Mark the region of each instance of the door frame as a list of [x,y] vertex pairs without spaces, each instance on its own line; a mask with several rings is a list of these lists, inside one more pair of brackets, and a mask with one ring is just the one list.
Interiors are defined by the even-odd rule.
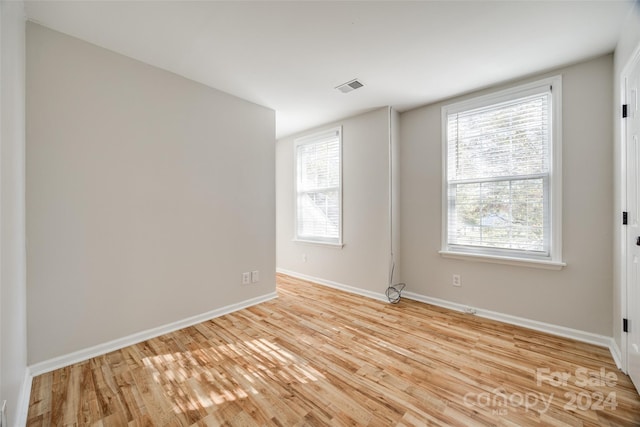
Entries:
[[[618,305],[619,304],[621,319],[612,319],[620,324],[624,318],[628,318],[628,308],[627,293],[629,285],[628,281],[627,272],[628,265],[627,230],[620,220],[621,212],[626,212],[628,207],[627,181],[628,177],[627,162],[627,150],[628,146],[627,135],[627,123],[616,105],[613,110],[617,112],[616,121],[619,127],[620,155],[620,210],[615,214],[616,227],[620,240],[619,280],[620,288]],[[622,69],[619,76],[619,83],[620,105],[628,104],[627,95],[627,78],[634,66],[640,65],[640,42],[638,44]],[[620,327],[620,349],[619,360],[620,364],[619,368],[626,374],[628,371],[628,335]]]

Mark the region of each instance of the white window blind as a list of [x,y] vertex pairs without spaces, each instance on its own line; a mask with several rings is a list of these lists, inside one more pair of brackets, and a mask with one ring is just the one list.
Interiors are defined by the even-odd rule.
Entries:
[[443,111],[445,128],[446,208],[446,231],[443,244],[445,251],[501,255],[512,257],[551,259],[554,239],[550,236],[553,231],[551,201],[553,161],[553,100],[552,85],[547,85],[498,97],[492,102],[463,102]]
[[295,148],[296,158],[296,240],[341,244],[341,130],[338,128],[296,140]]

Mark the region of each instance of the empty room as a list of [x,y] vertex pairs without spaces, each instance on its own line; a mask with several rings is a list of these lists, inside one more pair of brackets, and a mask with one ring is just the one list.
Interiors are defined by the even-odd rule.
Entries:
[[357,1],[1,0],[0,11],[0,426],[640,426],[640,2],[632,0],[519,1]]

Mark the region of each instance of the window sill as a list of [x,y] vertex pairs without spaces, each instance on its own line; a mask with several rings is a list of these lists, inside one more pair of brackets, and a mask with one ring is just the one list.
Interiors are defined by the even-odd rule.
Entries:
[[464,260],[509,265],[526,267],[559,271],[566,266],[566,263],[553,261],[543,260],[529,259],[499,256],[461,252],[445,251],[443,250],[438,253],[444,258]]
[[335,248],[340,249],[344,247],[344,243],[335,243],[327,242],[313,241],[296,239],[292,239],[293,242],[307,245],[318,246]]

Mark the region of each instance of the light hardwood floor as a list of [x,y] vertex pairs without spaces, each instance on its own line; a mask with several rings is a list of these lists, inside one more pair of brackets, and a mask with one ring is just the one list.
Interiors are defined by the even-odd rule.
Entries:
[[415,426],[433,425],[450,426],[515,426],[538,425],[575,426],[640,426],[640,398],[627,377],[618,370],[606,349],[403,299],[396,306],[278,275],[278,299],[230,314],[34,378],[28,418],[28,426],[72,425],[113,426],[300,426],[304,425]]

